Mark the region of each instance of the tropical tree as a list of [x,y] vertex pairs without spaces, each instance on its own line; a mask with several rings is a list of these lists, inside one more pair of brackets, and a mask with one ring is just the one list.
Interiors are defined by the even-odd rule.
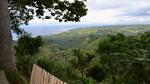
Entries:
[[[26,24],[35,16],[36,16],[42,19],[49,19],[52,17],[61,22],[64,21],[64,22],[71,21],[76,21],[74,22],[80,21],[80,18],[85,15],[87,10],[85,5],[84,2],[86,1],[80,1],[76,0],[72,2],[70,2],[65,0],[61,1],[63,0],[0,0],[0,39],[0,69],[5,70],[17,71],[15,61],[14,51],[12,43],[12,40],[11,29],[15,31],[17,34],[21,34],[22,32],[22,30],[18,27],[22,24]],[[45,11],[48,11],[49,15],[47,16],[44,15],[48,12]]]

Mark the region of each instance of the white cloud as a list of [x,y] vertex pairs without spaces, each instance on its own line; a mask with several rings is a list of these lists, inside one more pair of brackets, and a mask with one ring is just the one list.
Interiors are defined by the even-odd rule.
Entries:
[[80,20],[83,22],[90,23],[94,23],[107,24],[116,23],[117,19],[116,21],[118,15],[122,14],[122,12],[115,10],[111,10],[107,9],[109,10],[95,11],[88,12],[87,16],[84,17]]
[[150,5],[149,0],[93,0],[95,1],[91,0],[88,0],[87,6],[89,10],[88,13],[88,15],[84,17],[85,18],[81,20],[87,22],[101,23],[99,24],[130,24],[128,23],[137,24],[135,23],[140,24],[148,23],[150,19],[150,12],[149,14],[150,9]]

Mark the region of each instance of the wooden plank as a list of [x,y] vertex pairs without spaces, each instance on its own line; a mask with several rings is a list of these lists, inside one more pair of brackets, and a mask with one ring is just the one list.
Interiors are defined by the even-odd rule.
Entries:
[[34,64],[33,67],[31,75],[30,84],[68,84],[60,80],[56,77],[46,71],[38,66]]

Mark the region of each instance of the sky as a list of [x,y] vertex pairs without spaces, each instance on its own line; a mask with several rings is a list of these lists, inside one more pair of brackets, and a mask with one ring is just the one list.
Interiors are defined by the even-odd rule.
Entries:
[[150,21],[150,0],[86,0],[88,1],[87,4],[88,10],[89,8],[88,15],[82,19],[83,21],[88,22],[104,24],[109,24],[107,25],[112,24],[148,24]]
[[[92,24],[90,23],[97,24],[107,24],[105,25],[114,24],[148,24],[150,21],[150,0],[87,0],[86,4],[88,9],[88,11],[87,15],[82,18],[81,19],[81,23]],[[44,23],[45,25],[45,21],[47,23],[51,23],[55,24],[60,22],[53,20],[45,20],[41,21],[41,20],[36,19],[29,22],[32,24],[40,23]]]
[[86,5],[88,9],[87,15],[81,18],[81,22],[76,23],[74,22],[70,22],[66,23],[64,22],[60,23],[57,21],[52,19],[48,20],[40,20],[36,18],[35,19],[30,21],[28,26],[22,26],[26,31],[30,32],[34,35],[44,35],[53,34],[65,31],[76,28],[90,26],[110,25],[116,25],[133,24],[149,24],[150,22],[150,0],[87,0]]

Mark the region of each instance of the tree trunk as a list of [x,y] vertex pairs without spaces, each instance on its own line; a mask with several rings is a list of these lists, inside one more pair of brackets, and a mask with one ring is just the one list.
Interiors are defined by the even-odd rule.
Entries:
[[15,59],[15,57],[13,51],[12,38],[10,24],[10,20],[8,6],[8,0],[0,0],[0,69],[3,69],[16,70]]

